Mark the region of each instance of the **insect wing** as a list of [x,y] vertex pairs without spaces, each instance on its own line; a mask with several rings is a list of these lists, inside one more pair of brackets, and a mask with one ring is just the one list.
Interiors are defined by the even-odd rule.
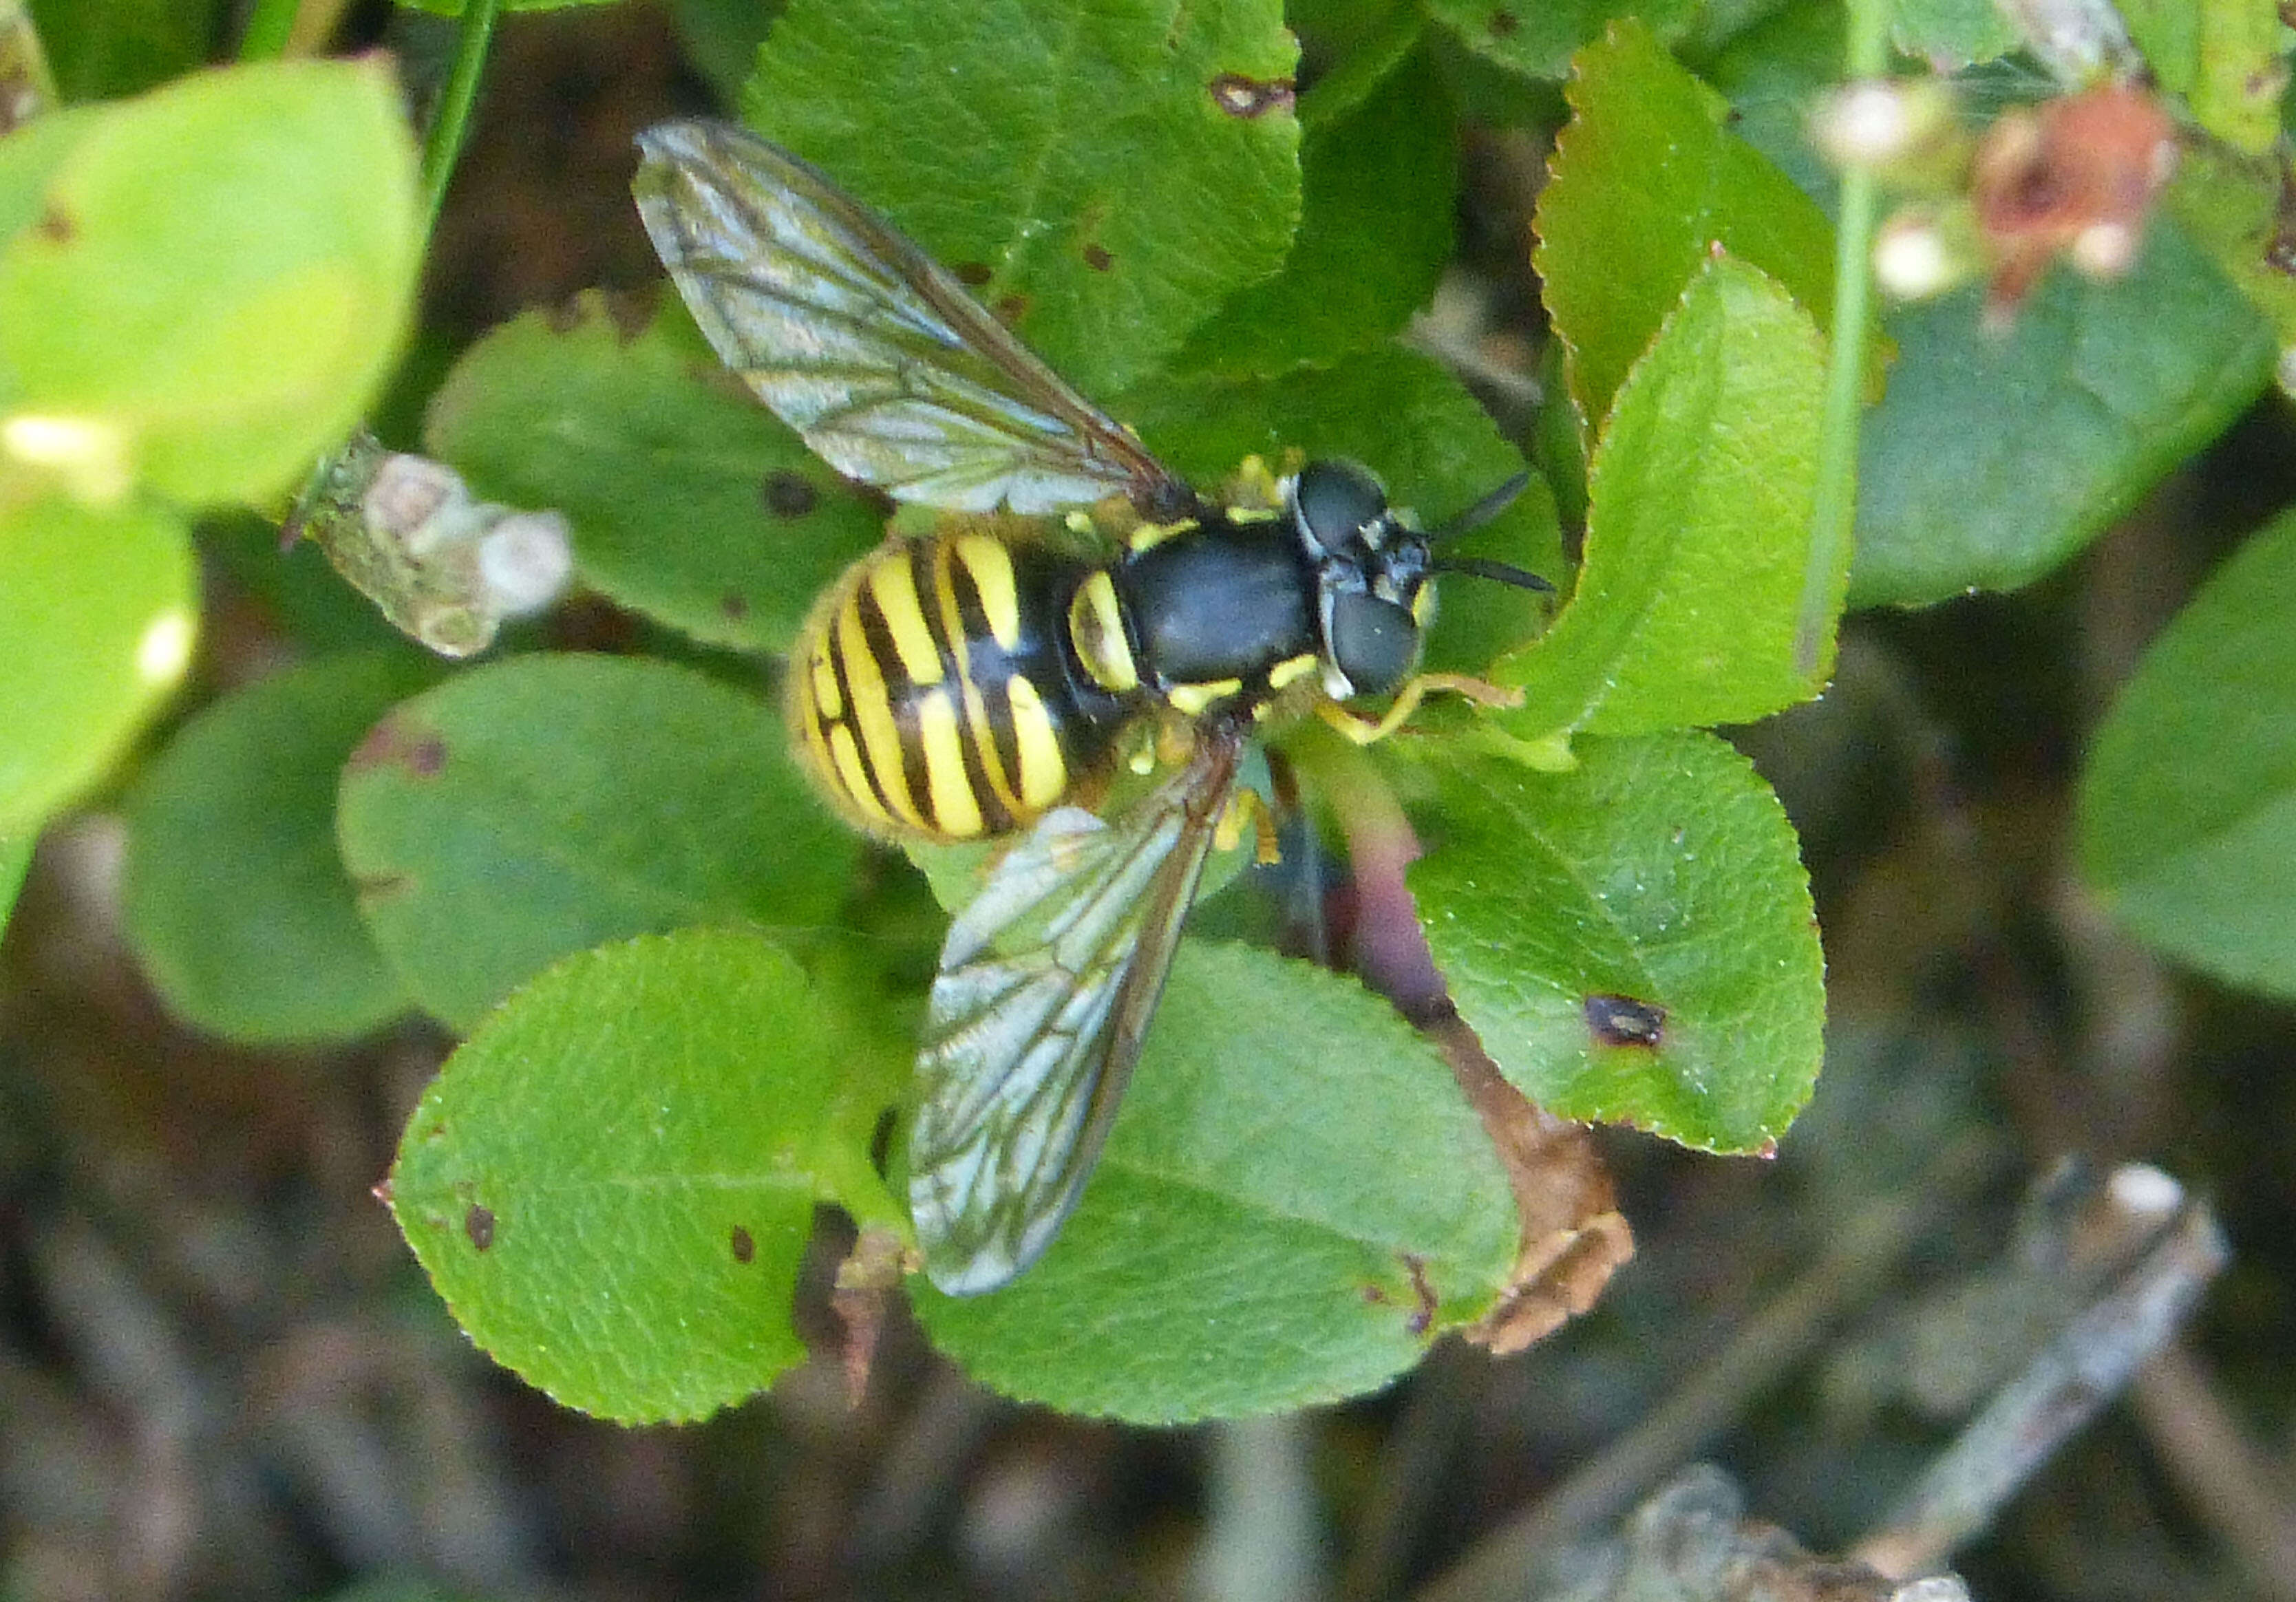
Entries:
[[638,136],[643,157],[632,188],[646,230],[699,323],[724,362],[837,470],[907,500],[951,510],[1047,513],[1121,493],[1144,502],[1169,495],[1177,480],[1127,431],[1070,388],[915,245],[799,158],[731,124],[686,119],[658,125]]
[[933,988],[918,1067],[922,1100],[911,1134],[911,1206],[930,1278],[953,1295],[990,1291],[1010,1281],[1044,1252],[1075,1205],[1108,1133],[1163,985],[1186,913],[1234,783],[1242,740],[1234,730],[1201,728],[1189,764],[1111,823],[1074,806],[1049,812],[997,864],[982,893],[954,920]]

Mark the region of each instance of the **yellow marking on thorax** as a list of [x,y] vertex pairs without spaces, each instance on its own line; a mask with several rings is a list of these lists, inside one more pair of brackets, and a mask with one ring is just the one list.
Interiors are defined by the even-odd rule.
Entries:
[[983,830],[983,817],[964,767],[963,741],[954,699],[945,689],[922,698],[915,705],[918,721],[917,737],[925,762],[931,811],[938,831],[953,838],[976,838]]
[[1242,687],[1242,679],[1234,677],[1222,680],[1171,686],[1165,693],[1167,702],[1179,711],[1192,716],[1200,715],[1216,701],[1239,692]]
[[1020,797],[1024,808],[1032,813],[1049,808],[1065,790],[1069,778],[1054,727],[1031,681],[1017,674],[1007,684],[1016,744],[1020,756]]
[[914,583],[911,564],[906,549],[896,548],[887,552],[870,565],[867,582],[907,678],[914,684],[937,684],[942,677],[942,662]]
[[[857,727],[868,765],[897,818],[915,829],[929,831],[931,828],[908,791],[903,761],[902,742],[882,673],[872,653],[861,620],[857,585],[838,611],[836,642],[853,702],[849,721]],[[857,793],[867,794],[864,786]]]
[[[1010,551],[998,541],[975,535],[963,535],[947,543],[955,560],[962,562],[973,584],[996,642],[1008,652],[1017,649],[1021,641],[1021,623],[1015,576]],[[952,617],[949,631],[951,639],[961,637],[962,630]]]
[[1121,610],[1111,575],[1104,570],[1093,572],[1078,589],[1070,603],[1068,622],[1071,642],[1082,665],[1096,683],[1112,694],[1126,695],[1139,687],[1139,676],[1124,629]]
[[1271,691],[1280,691],[1306,674],[1314,671],[1320,658],[1314,653],[1304,653],[1275,664],[1267,672],[1267,682]]
[[1145,552],[1181,534],[1192,531],[1200,527],[1199,519],[1184,519],[1168,523],[1143,523],[1128,535],[1126,542],[1128,550],[1136,555]]

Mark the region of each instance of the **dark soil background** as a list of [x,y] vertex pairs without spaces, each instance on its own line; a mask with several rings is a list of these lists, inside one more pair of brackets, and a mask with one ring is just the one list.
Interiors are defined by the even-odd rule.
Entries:
[[[1702,1158],[1628,1133],[1603,1136],[1640,1247],[1598,1310],[1520,1358],[1446,1342],[1390,1394],[1295,1418],[1165,1434],[1069,1420],[984,1394],[931,1354],[896,1308],[859,1405],[846,1400],[825,1287],[845,1227],[826,1217],[802,1323],[822,1355],[769,1394],[698,1428],[624,1430],[561,1410],[467,1345],[373,1198],[405,1116],[451,1042],[419,1023],[340,1053],[234,1053],[170,1025],[122,950],[113,905],[120,829],[102,801],[47,838],[0,952],[0,1602],[337,1596],[609,1598],[1385,1597],[1414,1595],[1559,1488],[1605,1516],[1698,1458],[1726,1466],[1759,1514],[1826,1552],[1866,1535],[2032,1337],[2001,1309],[2032,1304],[2007,1241],[2032,1187],[2066,1157],[2154,1163],[2214,1205],[2234,1255],[2181,1338],[1954,1559],[1981,1598],[2296,1598],[2296,1014],[2164,969],[2103,922],[2070,870],[2070,790],[2087,734],[2149,637],[2239,536],[2296,497],[2296,416],[2270,401],[2057,576],[2024,593],[1851,621],[1829,698],[1742,736],[1801,827],[1831,962],[1832,1051],[1816,1103],[1772,1163]],[[407,393],[418,401],[458,342],[529,306],[659,276],[625,194],[636,128],[709,99],[660,12],[631,6],[505,20],[472,142],[445,216]],[[1517,245],[1537,146],[1496,135],[1470,144],[1469,220],[1496,308],[1528,304]],[[282,640],[262,603],[216,572],[203,672],[229,683],[277,665]],[[1443,1597],[1527,1595],[1465,1570]],[[1490,342],[1500,365],[1537,354],[1529,327]],[[418,62],[441,34],[391,37]]]

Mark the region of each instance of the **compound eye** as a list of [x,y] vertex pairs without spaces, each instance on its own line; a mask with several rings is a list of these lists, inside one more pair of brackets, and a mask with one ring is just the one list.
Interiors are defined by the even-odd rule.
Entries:
[[1398,603],[1363,593],[1349,593],[1332,598],[1327,644],[1333,660],[1357,695],[1383,695],[1399,687],[1415,667],[1420,650],[1420,629],[1410,610]]
[[1346,462],[1321,462],[1309,463],[1300,472],[1294,490],[1294,504],[1301,533],[1312,550],[1321,555],[1335,554],[1359,539],[1366,530],[1385,519],[1389,506],[1382,486],[1367,470]]

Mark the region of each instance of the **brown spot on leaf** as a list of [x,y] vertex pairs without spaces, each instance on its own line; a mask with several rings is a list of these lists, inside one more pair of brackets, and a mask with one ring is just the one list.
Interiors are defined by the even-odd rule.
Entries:
[[1406,1319],[1406,1328],[1414,1336],[1424,1336],[1431,1327],[1439,1306],[1438,1299],[1427,1277],[1424,1260],[1416,1255],[1406,1253],[1399,1255],[1411,1277],[1416,1303],[1414,1312]]
[[473,1203],[466,1211],[463,1220],[463,1230],[476,1249],[481,1252],[488,1251],[494,1242],[496,1229],[496,1216],[491,1210]]
[[1113,257],[1106,248],[1096,242],[1089,242],[1084,246],[1081,253],[1086,265],[1094,271],[1105,273],[1113,266]]
[[388,716],[374,725],[351,754],[347,765],[353,771],[367,771],[389,765],[400,765],[420,777],[436,776],[444,767],[447,750],[443,739],[433,731],[418,730],[397,716]]
[[761,502],[768,512],[779,518],[792,519],[811,513],[819,505],[819,494],[814,485],[801,473],[794,470],[782,469],[767,475],[761,486]]
[[1584,1002],[1584,1013],[1589,1032],[1598,1044],[1617,1047],[1656,1048],[1662,1042],[1667,1013],[1662,1008],[1621,995],[1596,994],[1588,996]]
[[43,212],[34,228],[39,236],[57,244],[70,243],[77,236],[77,225],[68,213],[52,206]]
[[957,264],[950,270],[960,282],[972,288],[977,289],[986,286],[994,276],[992,268],[987,264],[976,261]]
[[1290,111],[1295,102],[1294,84],[1289,79],[1261,80],[1234,73],[1223,73],[1211,79],[1207,86],[1216,104],[1225,114],[1242,119],[1254,119],[1275,111]]
[[588,320],[589,307],[586,298],[578,296],[546,306],[542,310],[544,324],[550,332],[563,336],[576,331]]
[[402,873],[370,873],[353,876],[356,898],[364,906],[390,900],[410,893],[414,884],[411,877]]
[[1026,297],[1016,293],[1002,297],[992,309],[998,319],[1009,326],[1015,324],[1026,315],[1029,304]]
[[720,612],[727,620],[737,623],[743,621],[748,617],[750,609],[749,601],[742,595],[730,593],[722,597],[718,604]]
[[730,1242],[732,1255],[736,1263],[748,1264],[754,1260],[756,1247],[753,1236],[744,1226],[735,1225],[731,1229]]
[[1487,21],[1487,30],[1495,38],[1505,38],[1515,33],[1520,29],[1520,20],[1511,12],[1502,9],[1493,12]]

